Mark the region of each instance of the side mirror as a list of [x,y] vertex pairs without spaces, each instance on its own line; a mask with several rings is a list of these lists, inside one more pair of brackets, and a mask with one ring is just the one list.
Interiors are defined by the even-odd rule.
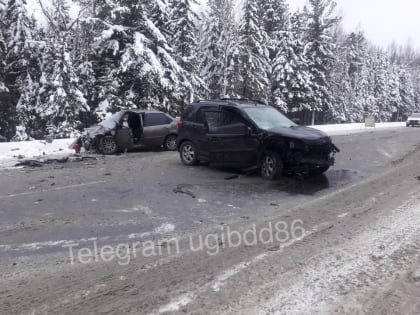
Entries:
[[295,124],[300,125],[301,125],[301,121],[300,118],[293,118],[292,120]]

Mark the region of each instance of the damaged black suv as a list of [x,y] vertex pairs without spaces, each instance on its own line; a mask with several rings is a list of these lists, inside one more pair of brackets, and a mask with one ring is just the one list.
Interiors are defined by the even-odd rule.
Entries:
[[285,173],[321,174],[328,170],[335,162],[334,156],[339,150],[324,132],[308,127],[300,126],[289,119],[272,107],[257,101],[225,99],[219,100],[207,100],[194,102],[188,107],[178,123],[179,128],[177,142],[181,160],[187,166],[195,165],[202,161],[208,162],[214,166],[232,167],[240,169],[260,169],[262,177],[273,180]]

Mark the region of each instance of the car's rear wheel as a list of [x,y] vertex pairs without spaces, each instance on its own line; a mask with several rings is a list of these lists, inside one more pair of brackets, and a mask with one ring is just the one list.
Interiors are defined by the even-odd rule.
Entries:
[[188,141],[186,141],[181,144],[180,149],[180,156],[181,160],[184,164],[188,166],[196,165],[200,162],[197,158],[197,151],[195,146],[192,142]]
[[261,162],[261,176],[265,179],[269,180],[273,180],[278,179],[281,175],[283,171],[283,163],[281,158],[279,154],[275,152],[267,151],[263,157],[262,161]]
[[99,140],[98,149],[100,153],[104,154],[109,155],[117,153],[118,149],[118,146],[116,140],[111,136],[104,136]]
[[311,175],[320,175],[326,172],[330,167],[331,166],[325,165],[319,165],[318,167],[310,170],[309,173]]
[[169,135],[165,138],[164,145],[165,150],[170,151],[175,151],[177,148],[177,136],[175,135]]

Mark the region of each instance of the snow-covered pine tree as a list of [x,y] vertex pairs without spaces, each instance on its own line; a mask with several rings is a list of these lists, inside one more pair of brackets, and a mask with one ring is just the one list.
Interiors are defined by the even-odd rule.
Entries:
[[267,72],[269,83],[269,92],[268,99],[270,103],[275,103],[279,107],[278,100],[279,102],[278,95],[276,98],[272,93],[276,88],[277,84],[274,80],[273,70],[273,64],[275,59],[279,53],[280,47],[284,45],[288,40],[283,37],[288,32],[287,28],[289,23],[289,17],[288,6],[285,0],[258,0],[261,2],[260,7],[260,15],[266,35],[266,43],[263,45],[268,48]]
[[401,99],[401,105],[398,114],[397,120],[401,120],[403,116],[408,114],[408,113],[416,111],[415,98],[415,93],[413,83],[413,79],[411,73],[402,66],[400,66],[398,70],[400,91],[399,92]]
[[40,82],[41,83],[37,107],[38,114],[44,123],[44,134],[48,128],[54,128],[56,138],[68,137],[76,133],[82,126],[80,119],[81,113],[86,112],[90,110],[85,97],[80,86],[80,80],[77,74],[74,57],[72,44],[74,23],[71,19],[69,13],[69,7],[66,0],[53,0],[51,11],[45,13],[49,23],[46,38],[46,46],[43,54],[41,70],[42,74]]
[[295,13],[292,17],[290,22],[286,22],[286,28],[283,32],[282,38],[278,45],[279,45],[277,54],[273,61],[272,90],[272,104],[285,112],[297,112],[311,109],[309,101],[312,94],[310,78],[310,74],[308,70],[308,62],[304,55],[304,47],[301,40],[300,27],[300,20],[299,13]]
[[402,115],[404,111],[403,106],[402,99],[400,93],[401,89],[400,86],[399,67],[394,64],[389,64],[389,75],[388,73],[389,81],[388,80],[389,87],[389,100],[390,104],[391,115],[390,119],[395,120],[399,120]]
[[373,61],[373,94],[375,101],[373,108],[369,108],[369,113],[380,121],[387,121],[391,118],[392,114],[392,107],[390,99],[389,82],[389,63],[387,55],[382,51],[380,49],[376,49],[375,54]]
[[243,6],[243,17],[242,15],[239,31],[239,40],[238,49],[241,71],[241,76],[242,82],[238,83],[241,87],[239,92],[243,98],[254,99],[267,100],[268,96],[269,82],[268,78],[269,64],[268,60],[269,54],[267,47],[265,45],[267,42],[267,36],[262,21],[259,17],[259,13],[261,12],[260,1],[246,0]]
[[25,87],[26,78],[33,75],[36,70],[36,59],[34,56],[35,48],[33,39],[34,21],[28,17],[26,9],[26,0],[9,0],[4,8],[2,17],[3,35],[5,46],[3,47],[4,53],[3,65],[4,85],[2,89],[3,93],[1,97],[1,113],[0,121],[2,125],[1,128],[9,139],[14,136],[16,124],[19,124],[16,108],[22,93]]
[[98,117],[95,113],[99,105],[99,99],[98,95],[102,92],[104,87],[98,79],[98,64],[102,63],[102,57],[97,55],[93,46],[95,40],[103,26],[97,17],[98,12],[97,8],[98,0],[76,0],[80,8],[78,15],[73,22],[72,37],[72,47],[71,54],[74,64],[76,75],[79,79],[79,86],[82,93],[85,97],[90,110],[89,112],[81,112],[81,123],[86,127],[98,122],[103,117]]
[[367,50],[366,41],[363,33],[359,31],[360,32],[351,32],[347,37],[343,45],[345,52],[344,59],[345,57],[347,82],[344,86],[347,88],[346,95],[346,107],[348,111],[347,115],[351,121],[362,121],[364,117],[364,108],[366,105],[366,101],[369,96],[365,85],[367,79],[363,77],[368,73],[363,73],[366,67],[365,66]]
[[172,34],[170,37],[172,43],[174,56],[177,62],[185,71],[189,84],[184,86],[187,88],[183,92],[183,96],[181,99],[181,109],[185,108],[195,98],[199,98],[201,91],[204,91],[205,85],[199,75],[199,71],[198,56],[197,52],[198,48],[197,35],[198,30],[195,24],[195,20],[197,20],[197,16],[193,11],[191,7],[192,0],[179,0],[171,2],[171,18],[170,27]]
[[150,19],[166,38],[170,38],[174,32],[171,26],[171,13],[170,0],[158,0],[154,1],[150,1],[148,10]]
[[5,79],[5,59],[7,51],[7,47],[5,37],[4,39],[4,34],[6,30],[6,27],[4,21],[4,15],[5,5],[4,3],[0,1],[0,99],[2,93],[7,93],[8,91],[4,81]]
[[232,93],[227,93],[228,79],[235,77],[233,70],[234,58],[233,54],[236,48],[236,26],[233,13],[233,7],[232,0],[209,0],[208,5],[208,12],[205,14],[201,24],[200,57],[200,72],[204,82],[207,84],[207,98],[216,98],[225,97]]
[[323,121],[328,118],[334,104],[330,90],[330,77],[335,58],[334,53],[334,44],[332,36],[332,29],[340,19],[336,16],[334,12],[336,4],[333,0],[309,0],[307,5],[304,9],[305,14],[308,21],[306,41],[306,56],[309,61],[309,67],[312,78],[312,86],[313,96],[310,102],[312,110],[312,123],[315,123],[315,112],[321,112],[319,121]]
[[4,22],[4,13],[5,5],[2,1],[0,4],[0,135],[6,135],[7,130],[8,126],[7,119],[8,121],[8,112],[7,110],[10,103],[6,103],[9,90],[6,86],[5,81],[5,59],[7,50],[6,47],[7,47],[6,42],[4,36],[6,29]]
[[269,61],[273,60],[276,56],[278,51],[277,49],[279,40],[281,40],[282,32],[286,30],[287,23],[290,15],[288,10],[288,6],[285,0],[258,0],[261,2],[260,7],[261,12],[259,14],[263,24],[265,32],[267,35],[267,41],[266,45],[269,50]]
[[121,0],[117,3],[106,2],[108,8],[101,11],[106,14],[101,18],[104,28],[94,44],[97,52],[103,59],[103,75],[107,77],[109,86],[114,92],[111,97],[105,95],[98,108],[103,112],[114,111],[123,108],[152,107],[176,113],[179,109],[177,106],[184,98],[183,92],[188,88],[189,83],[184,70],[173,58],[173,51],[164,35],[148,17],[149,13],[146,9],[150,7],[150,1]]

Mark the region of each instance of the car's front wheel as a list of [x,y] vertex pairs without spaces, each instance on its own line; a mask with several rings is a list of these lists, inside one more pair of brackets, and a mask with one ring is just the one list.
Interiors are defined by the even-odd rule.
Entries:
[[104,154],[109,155],[117,153],[118,149],[118,146],[116,140],[111,136],[104,136],[99,140],[98,149],[100,153]]
[[269,151],[265,153],[261,162],[261,176],[265,179],[270,180],[274,180],[280,177],[283,171],[283,163],[279,153]]
[[175,151],[177,148],[177,136],[175,135],[169,135],[165,138],[164,145],[165,150],[170,151]]
[[192,142],[188,141],[186,141],[181,144],[180,149],[180,156],[182,163],[188,166],[198,165],[199,161],[197,157],[197,151],[195,146]]

